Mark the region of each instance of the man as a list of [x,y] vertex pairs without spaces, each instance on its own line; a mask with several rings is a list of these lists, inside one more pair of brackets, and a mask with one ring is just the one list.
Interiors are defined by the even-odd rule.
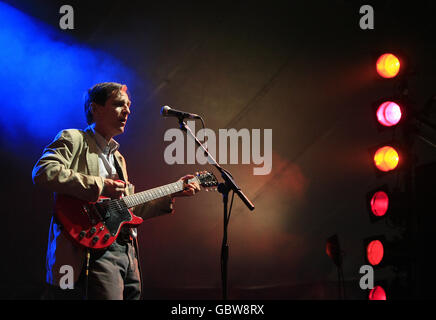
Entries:
[[[118,83],[109,82],[98,84],[89,89],[85,103],[85,113],[89,126],[84,130],[70,129],[61,131],[50,145],[46,147],[41,158],[37,162],[32,173],[34,184],[48,188],[56,194],[64,194],[94,203],[101,196],[116,198],[134,193],[133,187],[128,181],[125,158],[118,151],[119,144],[112,138],[123,133],[130,111],[131,104],[126,86]],[[87,250],[74,244],[62,231],[62,227],[54,216],[50,226],[46,265],[46,280],[49,285],[46,298],[77,299],[83,298],[94,299],[139,299],[141,295],[141,277],[139,268],[136,229],[123,227],[115,242],[105,250]],[[133,213],[145,219],[173,212],[174,197],[191,196],[201,189],[198,183],[187,184],[187,180],[195,176],[187,175],[179,179],[184,181],[185,189],[178,193],[160,198],[133,208]],[[66,271],[65,266],[72,268],[74,279],[74,289],[61,289],[61,282]]]

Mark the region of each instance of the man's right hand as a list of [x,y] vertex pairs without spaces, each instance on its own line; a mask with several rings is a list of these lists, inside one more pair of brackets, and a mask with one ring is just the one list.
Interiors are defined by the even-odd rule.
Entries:
[[102,196],[109,197],[113,199],[116,199],[121,197],[125,191],[126,185],[124,182],[112,180],[113,179],[104,179],[104,185],[102,193]]

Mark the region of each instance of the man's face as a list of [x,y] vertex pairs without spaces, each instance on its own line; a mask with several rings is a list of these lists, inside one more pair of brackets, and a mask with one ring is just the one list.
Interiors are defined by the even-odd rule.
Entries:
[[130,108],[131,102],[128,96],[125,91],[114,92],[111,96],[106,102],[104,106],[96,105],[93,115],[96,124],[96,128],[107,138],[115,136],[123,133],[128,117],[130,113]]

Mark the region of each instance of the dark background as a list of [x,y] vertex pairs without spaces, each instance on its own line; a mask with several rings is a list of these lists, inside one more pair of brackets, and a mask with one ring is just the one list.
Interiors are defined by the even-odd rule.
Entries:
[[[405,3],[394,1],[300,1],[278,2],[231,1],[162,1],[150,2],[70,1],[4,1],[19,10],[44,22],[82,44],[109,53],[137,73],[139,81],[131,86],[133,109],[125,134],[116,138],[127,161],[130,178],[138,191],[174,181],[186,173],[207,169],[216,172],[207,165],[166,165],[162,154],[168,143],[163,141],[164,130],[178,127],[175,119],[162,120],[158,111],[162,105],[201,114],[210,128],[217,132],[221,128],[273,129],[273,152],[272,173],[264,176],[253,176],[253,165],[224,165],[257,208],[251,213],[236,196],[229,226],[229,299],[337,299],[337,269],[325,252],[326,239],[337,233],[343,252],[343,268],[347,299],[366,299],[368,293],[359,288],[359,267],[365,264],[363,238],[378,234],[392,237],[400,232],[384,222],[370,223],[366,205],[366,193],[380,184],[396,184],[401,177],[396,173],[378,178],[373,168],[369,149],[392,138],[392,131],[379,132],[373,118],[372,102],[397,91],[398,82],[380,81],[375,72],[375,58],[382,52],[397,52],[408,58],[408,66],[416,72],[408,78],[410,107],[419,112],[435,92],[434,21],[436,6],[432,1]],[[140,253],[146,299],[221,299],[220,248],[222,233],[222,202],[219,194],[202,192],[195,197],[177,200],[175,214],[147,221],[140,227]],[[0,296],[5,299],[38,299],[44,279],[45,254],[52,201],[50,193],[32,186],[31,171],[48,141],[20,146],[28,151],[25,157],[5,147],[1,148],[3,220]],[[404,298],[419,298],[430,294],[423,283],[432,277],[431,270],[420,268],[431,261],[434,206],[429,202],[420,206],[424,213],[415,226],[417,233],[427,235],[411,278],[399,295]],[[59,7],[63,4],[71,4],[75,11],[75,30],[59,30]],[[359,29],[359,7],[371,3],[375,11],[375,30]],[[429,143],[417,138],[416,152],[419,156],[417,166],[434,162],[435,150]],[[421,171],[421,190],[427,190],[424,199],[431,199],[434,187],[426,188],[434,171],[431,167]],[[376,280],[392,279],[391,270],[375,270]]]

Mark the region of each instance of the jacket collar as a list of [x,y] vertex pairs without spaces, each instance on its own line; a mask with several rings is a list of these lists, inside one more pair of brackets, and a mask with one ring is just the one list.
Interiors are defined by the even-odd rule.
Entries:
[[98,155],[99,150],[97,145],[96,142],[93,131],[90,125],[84,130],[85,134],[85,138],[88,145],[88,152],[86,153],[87,161],[89,172],[89,174],[95,176],[99,176]]
[[[90,175],[99,176],[98,155],[100,150],[96,142],[96,140],[92,126],[91,125],[84,129],[85,135],[86,140],[88,145],[87,160],[89,172]],[[116,160],[120,166],[124,177],[126,178],[127,176],[126,168],[122,156],[117,149],[114,154]]]

